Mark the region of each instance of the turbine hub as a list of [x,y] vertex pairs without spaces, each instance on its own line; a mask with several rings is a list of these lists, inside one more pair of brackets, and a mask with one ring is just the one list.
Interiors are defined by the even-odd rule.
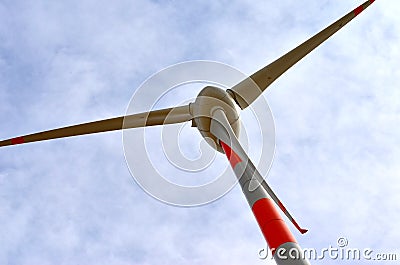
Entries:
[[210,132],[211,117],[213,116],[213,112],[217,109],[223,109],[234,132],[237,137],[239,137],[240,127],[239,114],[235,103],[232,97],[223,89],[211,86],[207,86],[199,93],[194,103],[190,104],[190,110],[193,117],[193,126],[197,127],[201,134],[207,142],[209,144],[215,149],[220,152],[223,153],[222,149],[218,142],[217,138],[213,135]]

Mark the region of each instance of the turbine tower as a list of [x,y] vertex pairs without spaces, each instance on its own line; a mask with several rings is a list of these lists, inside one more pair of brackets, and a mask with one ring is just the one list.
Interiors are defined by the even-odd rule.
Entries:
[[274,81],[290,68],[367,8],[375,0],[369,0],[364,3],[306,41],[276,60],[226,91],[216,87],[208,86],[201,91],[194,102],[187,105],[171,108],[152,111],[76,125],[22,136],[0,141],[0,147],[74,136],[125,129],[179,123],[190,121],[199,131],[203,137],[211,138],[215,142],[214,148],[221,153],[225,153],[240,184],[243,192],[250,206],[277,264],[281,265],[296,264],[310,264],[302,255],[288,255],[294,250],[298,254],[303,252],[277,210],[279,208],[302,234],[308,231],[300,227],[266,182],[248,156],[238,140],[239,128],[239,115],[236,105],[243,110],[253,103]]

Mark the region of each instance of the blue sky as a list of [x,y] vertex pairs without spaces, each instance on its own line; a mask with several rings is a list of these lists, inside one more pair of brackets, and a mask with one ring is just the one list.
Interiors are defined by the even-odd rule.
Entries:
[[[133,91],[150,75],[169,65],[187,60],[204,59],[224,62],[250,74],[284,53],[360,4],[360,1],[317,1],[297,2],[285,1],[169,1],[0,1],[0,139],[72,124],[123,115]],[[400,236],[399,177],[400,138],[399,41],[399,3],[393,0],[377,1],[350,24],[279,79],[265,94],[275,117],[276,137],[276,155],[268,180],[278,195],[302,225],[311,230],[303,237],[293,230],[301,246],[320,249],[335,244],[338,237],[345,236],[351,247],[372,248],[378,252],[400,251],[397,242]],[[240,189],[236,187],[222,199],[203,207],[183,208],[168,206],[148,196],[133,180],[125,163],[120,131],[0,149],[0,264],[266,264],[256,256],[259,249],[266,246]],[[346,261],[322,260],[312,264],[341,264]]]

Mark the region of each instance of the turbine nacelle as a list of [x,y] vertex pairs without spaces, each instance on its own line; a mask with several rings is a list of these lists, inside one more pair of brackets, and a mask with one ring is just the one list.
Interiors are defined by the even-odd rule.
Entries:
[[223,150],[220,145],[217,138],[210,132],[211,119],[215,110],[220,109],[224,111],[229,123],[233,130],[236,137],[239,137],[240,129],[240,123],[238,109],[235,102],[228,92],[220,88],[212,86],[207,86],[201,90],[196,99],[195,102],[190,104],[190,111],[193,117],[192,124],[193,127],[197,127],[201,134],[207,142],[209,144],[215,149],[223,154]]

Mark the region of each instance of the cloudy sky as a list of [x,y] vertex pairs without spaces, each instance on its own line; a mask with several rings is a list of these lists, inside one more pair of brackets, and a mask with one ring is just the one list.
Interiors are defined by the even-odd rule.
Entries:
[[[189,1],[134,1],[0,1],[0,139],[68,125],[123,115],[132,95],[142,82],[152,74],[172,64],[189,60],[211,60],[226,63],[250,74],[270,62],[359,5],[362,1]],[[276,135],[276,150],[274,163],[267,179],[278,195],[302,225],[310,229],[309,233],[301,235],[291,228],[302,247],[321,249],[335,245],[338,237],[346,237],[351,248],[372,248],[377,253],[400,252],[397,242],[400,237],[400,192],[400,92],[399,88],[400,4],[394,0],[376,2],[349,25],[280,78],[265,94],[275,117]],[[107,133],[4,148],[0,152],[0,264],[264,264],[270,262],[258,259],[258,251],[266,244],[238,186],[220,200],[202,207],[184,208],[166,205],[147,195],[133,180],[125,162],[121,132]],[[350,261],[325,259],[312,264],[342,264]],[[397,262],[381,262],[378,264],[393,264]],[[359,264],[374,263],[360,260]]]

